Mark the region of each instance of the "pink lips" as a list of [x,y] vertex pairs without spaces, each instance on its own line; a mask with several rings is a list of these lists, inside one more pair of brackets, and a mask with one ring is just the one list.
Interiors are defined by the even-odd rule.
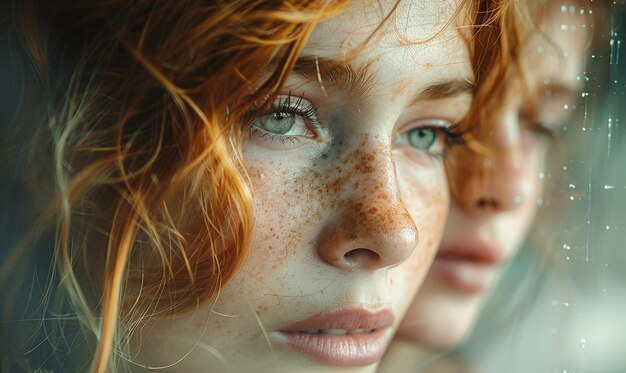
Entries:
[[461,244],[447,244],[441,247],[432,266],[432,271],[438,275],[447,285],[456,289],[469,293],[478,293],[486,291],[490,288],[497,273],[497,269],[504,260],[504,255],[503,250],[496,246],[490,245],[480,242],[468,242]]
[[288,345],[296,351],[301,353],[318,362],[338,366],[360,366],[372,364],[380,360],[387,346],[390,336],[387,332],[394,320],[392,312],[387,309],[372,311],[365,309],[350,309],[316,315],[295,323],[278,331],[286,337]]

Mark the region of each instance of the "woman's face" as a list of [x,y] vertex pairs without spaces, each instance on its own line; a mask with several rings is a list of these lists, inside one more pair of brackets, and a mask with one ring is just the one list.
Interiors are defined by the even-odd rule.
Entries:
[[471,101],[472,75],[465,44],[451,18],[457,3],[436,1],[402,2],[394,21],[403,37],[417,41],[429,40],[409,46],[394,30],[391,22],[363,48],[355,52],[354,48],[372,34],[393,5],[391,1],[351,3],[347,12],[316,27],[288,81],[269,111],[258,114],[244,143],[244,159],[252,183],[255,220],[253,242],[238,273],[221,290],[214,300],[185,315],[159,322],[145,331],[140,360],[154,366],[173,365],[172,372],[227,371],[236,372],[373,371],[384,351],[429,266],[440,239],[449,207],[449,194],[443,164],[446,139],[454,124],[463,118]]
[[504,103],[492,111],[495,122],[490,144],[494,150],[493,161],[485,163],[486,178],[479,178],[476,173],[460,173],[453,182],[459,183],[460,197],[451,204],[450,213],[440,248],[432,267],[408,312],[398,333],[403,338],[411,340],[425,347],[441,349],[453,347],[465,338],[475,321],[487,294],[495,282],[502,268],[519,249],[528,232],[541,198],[544,161],[550,141],[545,133],[557,131],[573,110],[579,94],[584,48],[586,40],[585,17],[579,14],[579,8],[562,7],[554,2],[549,5],[547,20],[542,28],[559,49],[538,33],[529,43],[522,60],[527,80],[537,88],[537,117],[529,117],[529,99],[524,99],[519,92],[523,91],[520,82],[509,82],[506,87]]

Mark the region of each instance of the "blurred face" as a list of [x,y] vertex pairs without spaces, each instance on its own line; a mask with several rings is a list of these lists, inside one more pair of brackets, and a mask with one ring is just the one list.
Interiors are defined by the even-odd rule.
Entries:
[[548,133],[556,131],[572,111],[579,93],[579,75],[582,69],[584,46],[587,38],[584,26],[585,16],[578,14],[579,10],[554,4],[547,9],[548,15],[542,29],[558,48],[554,47],[545,37],[538,34],[533,37],[526,48],[522,63],[531,88],[535,88],[537,115],[530,115],[530,97],[524,98],[521,94],[523,88],[519,81],[507,83],[504,94],[504,103],[491,110],[496,123],[490,140],[494,153],[493,159],[483,164],[484,177],[478,177],[477,173],[459,173],[453,182],[459,183],[460,197],[451,204],[450,213],[441,246],[423,286],[418,293],[397,335],[429,348],[450,348],[459,343],[469,332],[478,315],[486,295],[492,287],[503,267],[518,250],[527,234],[541,198],[544,160],[550,143]]
[[390,1],[372,2],[352,2],[347,12],[316,27],[287,83],[268,111],[257,114],[244,145],[245,162],[253,189],[255,217],[253,242],[238,273],[222,289],[215,299],[182,316],[159,321],[146,330],[139,360],[152,366],[171,366],[171,372],[223,371],[240,372],[373,371],[383,353],[428,268],[440,240],[449,205],[449,196],[442,158],[454,125],[463,118],[470,103],[472,73],[463,39],[458,35],[456,19],[434,38],[424,43],[407,44],[405,38],[422,42],[444,28],[458,4],[454,2],[403,2],[397,12],[398,35],[390,22],[360,52],[344,58],[372,34],[394,3]]

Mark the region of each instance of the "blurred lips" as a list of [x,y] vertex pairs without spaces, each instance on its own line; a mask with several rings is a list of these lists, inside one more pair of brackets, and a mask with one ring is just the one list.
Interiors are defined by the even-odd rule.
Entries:
[[373,311],[362,308],[358,308],[315,315],[304,320],[295,323],[277,331],[285,337],[288,345],[296,351],[314,360],[324,364],[339,366],[360,366],[372,364],[380,360],[389,342],[390,334],[387,332],[394,322],[394,314],[388,309]]
[[469,293],[478,293],[483,292],[489,289],[498,271],[499,266],[504,262],[504,252],[500,247],[480,242],[473,243],[453,244],[446,244],[441,247],[432,265],[432,271],[449,286],[458,290]]

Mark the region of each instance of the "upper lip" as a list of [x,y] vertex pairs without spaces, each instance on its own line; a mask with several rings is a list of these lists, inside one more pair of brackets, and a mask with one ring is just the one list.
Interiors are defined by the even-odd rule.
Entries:
[[324,329],[336,329],[353,330],[360,329],[373,330],[387,328],[393,324],[394,320],[394,314],[387,308],[372,310],[364,308],[355,308],[353,309],[346,309],[337,311],[325,312],[311,316],[303,320],[299,321],[279,330],[282,332],[300,332]]
[[466,241],[462,243],[456,243],[442,244],[437,254],[437,259],[444,259],[466,261],[489,265],[497,265],[501,263],[505,260],[505,255],[504,251],[500,246],[480,241]]

